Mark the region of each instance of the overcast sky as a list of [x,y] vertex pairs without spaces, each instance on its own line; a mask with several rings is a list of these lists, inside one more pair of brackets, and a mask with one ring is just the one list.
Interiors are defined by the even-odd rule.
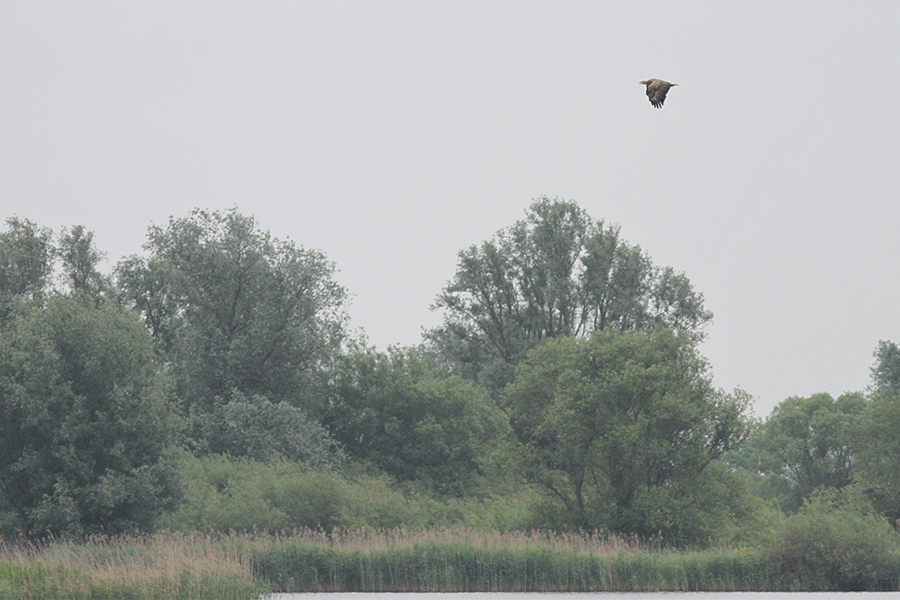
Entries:
[[[900,2],[547,1],[167,2],[1,2],[0,13],[0,218],[18,215],[54,229],[83,223],[111,261],[142,251],[148,226],[186,215],[194,208],[225,209],[235,206],[275,235],[324,252],[338,265],[338,279],[353,296],[350,317],[377,347],[415,344],[442,316],[429,307],[455,270],[458,252],[522,218],[531,200],[542,195],[577,201],[593,217],[621,225],[622,238],[645,249],[655,263],[685,272],[716,316],[703,349],[718,388],[741,387],[754,396],[759,417],[788,396],[865,389],[874,350],[879,339],[900,340]],[[652,107],[638,81],[653,77],[678,83],[660,111]]]

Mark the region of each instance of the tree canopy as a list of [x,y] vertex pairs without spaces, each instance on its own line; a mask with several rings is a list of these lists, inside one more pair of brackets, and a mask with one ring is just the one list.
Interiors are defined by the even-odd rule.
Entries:
[[859,393],[847,393],[835,399],[826,392],[807,397],[791,397],[779,403],[764,422],[750,444],[758,453],[758,467],[763,474],[783,479],[786,485],[786,493],[780,500],[783,509],[789,512],[796,512],[815,489],[825,487],[840,489],[852,483],[854,461],[853,436],[859,417],[866,407],[866,399]]
[[688,339],[661,327],[645,331],[626,333],[611,331],[595,332],[585,338],[567,337],[554,339],[531,351],[517,370],[516,380],[505,389],[502,401],[520,445],[528,478],[544,487],[550,495],[562,503],[574,526],[653,534],[660,528],[647,504],[647,498],[671,496],[680,488],[693,486],[709,463],[745,439],[750,425],[744,414],[749,400],[744,394],[725,395],[713,389],[705,374],[706,366]]
[[[618,228],[592,218],[574,202],[539,198],[528,209],[524,219],[459,253],[458,269],[435,301],[445,320],[419,346],[379,351],[347,336],[346,292],[335,280],[335,267],[323,253],[276,239],[235,209],[221,212],[198,210],[149,229],[144,255],[121,259],[111,277],[100,271],[104,256],[90,231],[79,224],[54,232],[14,216],[0,234],[0,533],[64,534],[149,530],[161,524],[210,527],[447,525],[554,530],[599,530],[663,538],[676,545],[727,539],[746,524],[761,535],[783,511],[799,514],[822,493],[855,494],[895,522],[900,518],[897,441],[900,437],[900,350],[895,342],[878,342],[869,393],[787,398],[761,423],[746,417],[747,394],[716,390],[698,348],[711,315],[685,275],[655,265],[641,249],[622,240]],[[265,490],[238,489],[258,481]]]
[[170,458],[180,431],[165,380],[155,359],[152,341],[137,316],[109,302],[98,308],[87,296],[68,297],[56,295],[44,304],[36,301],[18,306],[0,336],[0,474],[0,512],[6,512],[5,524],[27,532],[84,534],[102,531],[110,533],[151,528],[161,512],[178,496],[177,478]]
[[620,332],[638,331],[661,325],[697,341],[703,337],[702,328],[713,316],[704,308],[702,294],[695,292],[686,276],[669,268],[657,268],[640,248],[621,240],[618,227],[593,219],[575,203],[541,197],[530,206],[524,218],[486,241],[460,251],[456,273],[436,299],[435,308],[444,310],[444,325],[428,333],[428,337],[453,370],[496,391],[512,379],[512,367],[520,362],[529,350],[547,339],[565,336],[586,336],[592,331],[609,329]]
[[354,458],[370,462],[400,481],[418,480],[442,493],[460,494],[469,489],[483,470],[483,462],[492,447],[504,439],[509,429],[504,416],[485,392],[459,377],[438,378],[415,353],[393,349],[385,353],[357,347],[342,358],[335,371],[332,395],[325,419],[326,426]]
[[883,340],[879,342],[874,354],[876,361],[871,370],[872,383],[876,390],[886,390],[896,393],[900,393],[900,346],[896,343]]
[[94,234],[82,225],[76,225],[69,229],[64,229],[60,235],[58,253],[62,261],[63,280],[66,287],[73,293],[79,292],[97,298],[110,291],[111,286],[108,277],[98,272],[98,265],[105,256],[96,246],[94,242]]
[[870,494],[875,505],[895,526],[900,522],[900,392],[893,392],[888,389],[883,389],[874,394],[860,418],[855,433],[855,480]]
[[146,247],[152,255],[148,258],[132,257],[121,262],[116,270],[124,301],[139,311],[171,360],[178,394],[187,407],[209,412],[218,398],[227,398],[234,390],[248,397],[261,396],[275,403],[283,401],[314,411],[317,370],[335,354],[344,336],[346,291],[333,280],[335,267],[321,252],[299,248],[290,241],[280,241],[259,230],[255,220],[232,210],[223,213],[194,210],[188,218],[170,219],[167,227],[151,226]]
[[258,461],[284,460],[300,462],[317,471],[333,471],[342,469],[346,458],[344,451],[320,424],[301,409],[286,402],[273,403],[262,397],[246,398],[239,392],[234,392],[228,400],[220,399],[210,412],[197,414],[190,421],[189,439],[193,454],[203,457],[216,454],[247,458]]
[[48,228],[40,227],[27,219],[12,217],[6,220],[7,230],[0,234],[0,325],[8,317],[15,299],[23,297],[31,297],[44,291],[49,282],[52,271],[55,249],[52,242],[53,232]]

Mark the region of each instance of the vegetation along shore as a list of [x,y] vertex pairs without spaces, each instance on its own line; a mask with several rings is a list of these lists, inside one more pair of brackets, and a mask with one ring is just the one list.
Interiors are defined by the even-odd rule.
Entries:
[[273,592],[316,592],[633,591],[876,591],[897,590],[900,573],[900,548],[895,537],[875,520],[855,517],[840,510],[827,513],[808,511],[772,538],[768,547],[710,547],[698,550],[670,549],[660,540],[639,540],[616,536],[514,532],[506,533],[461,529],[366,531],[304,531],[289,535],[245,534],[200,535],[166,532],[143,536],[93,537],[86,541],[45,540],[41,543],[7,543],[0,552],[0,599],[50,598],[73,599],[117,598],[252,599]]

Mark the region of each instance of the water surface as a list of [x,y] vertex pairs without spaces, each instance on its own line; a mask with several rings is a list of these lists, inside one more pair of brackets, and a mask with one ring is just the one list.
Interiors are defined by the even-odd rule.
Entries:
[[827,596],[864,594],[866,597],[858,600],[900,600],[900,592],[860,592],[856,593],[842,592],[571,592],[549,593],[528,592],[430,593],[413,592],[407,593],[379,592],[381,593],[304,593],[272,594],[267,600],[367,600],[371,598],[375,600],[815,600]]

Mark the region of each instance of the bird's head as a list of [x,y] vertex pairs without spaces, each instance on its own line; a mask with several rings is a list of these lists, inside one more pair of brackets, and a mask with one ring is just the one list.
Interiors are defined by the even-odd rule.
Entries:
[[643,85],[647,85],[651,82],[648,80],[646,81],[640,81],[639,84]]

